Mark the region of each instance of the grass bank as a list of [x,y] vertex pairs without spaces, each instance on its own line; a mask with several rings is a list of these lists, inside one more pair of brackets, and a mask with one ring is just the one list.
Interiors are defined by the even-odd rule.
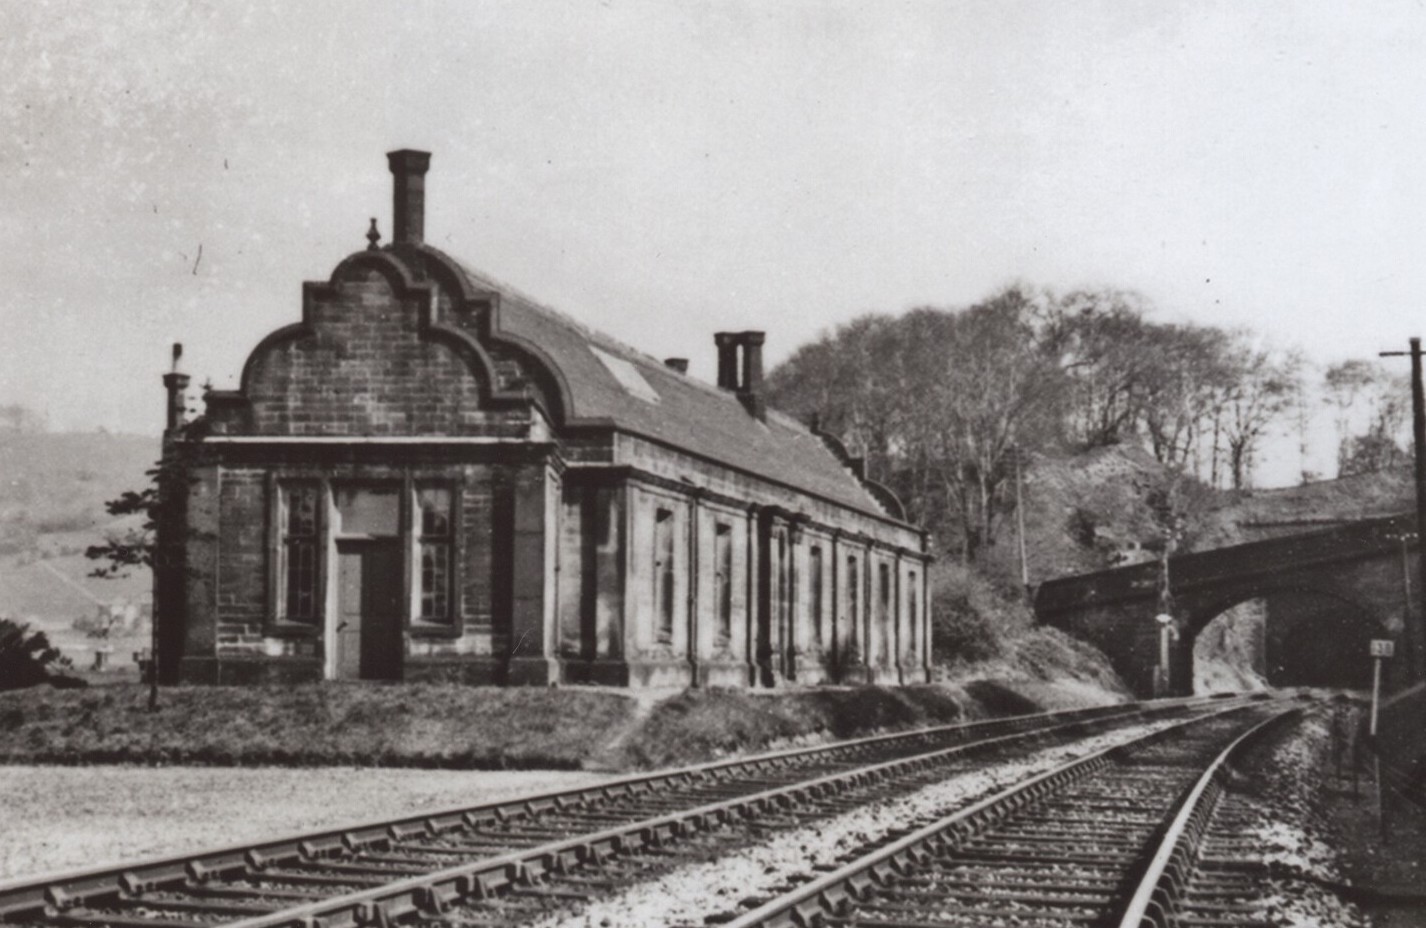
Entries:
[[618,692],[410,685],[322,685],[283,687],[180,687],[163,689],[158,712],[147,711],[147,689],[134,684],[75,690],[40,688],[0,694],[0,760],[10,763],[107,763],[312,766],[317,765],[398,766],[480,769],[528,768],[578,769],[586,758],[604,746],[608,733],[630,725],[637,715],[636,701]]
[[472,769],[636,770],[706,761],[728,756],[885,731],[1008,714],[1115,701],[1117,695],[1026,679],[1003,682],[968,680],[949,685],[788,689],[783,691],[689,690],[660,698],[596,689],[507,689],[448,686],[321,685],[286,687],[204,687],[163,689],[160,711],[147,712],[145,688],[133,684],[62,691],[46,687],[0,694],[0,764],[74,764],[115,763],[234,766],[367,766]]

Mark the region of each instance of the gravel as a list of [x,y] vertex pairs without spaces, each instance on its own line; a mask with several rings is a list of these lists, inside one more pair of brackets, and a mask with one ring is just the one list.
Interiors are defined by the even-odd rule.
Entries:
[[161,856],[375,819],[476,804],[550,790],[574,788],[611,779],[609,775],[579,772],[519,771],[460,771],[358,768],[241,768],[0,766],[0,822],[4,823],[5,840],[0,843],[0,880],[84,868],[144,857]]
[[[1346,884],[1339,863],[1338,841],[1331,830],[1323,803],[1323,786],[1329,781],[1332,737],[1327,720],[1317,712],[1296,727],[1293,736],[1278,741],[1256,767],[1253,786],[1240,797],[1243,807],[1257,817],[1250,833],[1263,860],[1316,879]],[[1262,908],[1276,925],[1309,928],[1327,925],[1354,928],[1371,924],[1360,910],[1327,888],[1309,880],[1275,878]]]
[[834,863],[841,856],[914,821],[923,826],[929,819],[942,817],[986,795],[1075,758],[1125,742],[1176,723],[1170,720],[1142,724],[1085,740],[1072,745],[1041,750],[1020,761],[997,763],[994,767],[955,776],[900,799],[877,803],[776,837],[715,861],[682,867],[657,880],[629,888],[605,900],[597,901],[573,916],[555,917],[534,923],[540,928],[608,928],[661,928],[674,924],[701,924],[706,915],[739,909],[739,901],[752,896],[769,896],[792,875],[810,873],[814,865]]

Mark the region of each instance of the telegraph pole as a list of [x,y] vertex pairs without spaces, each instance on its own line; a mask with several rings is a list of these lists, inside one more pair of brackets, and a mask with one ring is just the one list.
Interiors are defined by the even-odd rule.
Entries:
[[[1409,340],[1410,351],[1380,352],[1379,357],[1410,356],[1412,368],[1412,397],[1418,552],[1418,591],[1426,591],[1426,533],[1426,492],[1426,394],[1423,390],[1421,338],[1412,336]],[[1418,679],[1426,675],[1426,630],[1426,602],[1422,602],[1423,616],[1410,631],[1414,669]]]

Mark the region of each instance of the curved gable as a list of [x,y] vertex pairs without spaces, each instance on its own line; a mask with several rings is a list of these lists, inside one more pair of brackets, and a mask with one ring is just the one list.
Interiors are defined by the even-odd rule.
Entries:
[[247,402],[251,432],[266,435],[418,435],[467,434],[478,430],[488,418],[484,408],[491,393],[491,365],[477,341],[458,331],[431,323],[432,295],[430,286],[413,280],[399,261],[384,253],[368,252],[352,256],[339,265],[328,282],[304,285],[303,322],[274,331],[255,348],[243,370],[241,394]]

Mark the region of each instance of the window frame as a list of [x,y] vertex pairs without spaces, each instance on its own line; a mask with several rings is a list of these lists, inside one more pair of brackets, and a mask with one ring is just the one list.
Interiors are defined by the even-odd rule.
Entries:
[[824,567],[823,550],[820,544],[809,545],[808,556],[808,609],[814,644],[820,650],[825,647],[826,637],[823,622],[825,609],[823,588],[824,580]]
[[653,635],[655,646],[673,646],[677,622],[676,581],[677,547],[675,510],[660,506],[655,509],[652,544],[653,584]]
[[[338,541],[398,539],[402,551],[403,629],[416,638],[456,638],[465,633],[462,605],[463,561],[465,550],[463,533],[464,475],[441,469],[385,470],[378,474],[336,474],[304,468],[274,468],[266,474],[267,539],[265,556],[267,571],[263,634],[273,637],[319,638],[326,634],[332,595],[330,573]],[[288,618],[286,591],[288,563],[283,520],[287,510],[286,489],[303,484],[317,488],[314,618],[298,620]],[[420,614],[420,511],[418,489],[439,488],[451,493],[448,525],[449,563],[447,582],[447,619],[440,621],[424,620]],[[337,532],[336,490],[362,486],[387,487],[395,485],[398,495],[398,533],[392,536]]]
[[[276,637],[319,637],[324,631],[327,607],[328,536],[330,524],[328,483],[318,475],[269,473],[267,509],[269,519],[267,544],[268,576],[264,633]],[[308,538],[313,553],[312,612],[311,617],[293,618],[290,614],[289,580],[291,568],[290,517],[289,492],[300,487],[312,489],[316,495],[313,533],[301,537]]]
[[714,646],[722,650],[731,647],[733,635],[733,607],[734,577],[733,526],[730,522],[715,522],[714,537]]
[[[408,537],[411,548],[411,605],[407,618],[407,626],[415,633],[457,630],[460,622],[459,594],[460,534],[459,530],[460,488],[456,482],[447,480],[414,479],[408,494],[411,512],[408,528]],[[425,615],[425,576],[424,551],[427,544],[444,544],[446,552],[446,562],[444,583],[445,607],[443,616]],[[421,502],[421,493],[432,490],[443,491],[448,495],[445,530],[441,533],[428,535],[425,529],[425,511]]]

